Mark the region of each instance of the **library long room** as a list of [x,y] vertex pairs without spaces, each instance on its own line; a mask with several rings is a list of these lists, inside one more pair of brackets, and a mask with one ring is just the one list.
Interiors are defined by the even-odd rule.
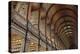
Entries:
[[27,2],[13,1],[11,2],[9,2],[9,12],[10,12],[9,14],[10,18],[9,16],[10,21],[9,19],[10,22],[9,25],[10,23],[9,28],[9,52],[15,53],[16,52],[29,52],[44,51],[48,51],[61,50],[74,49],[78,49],[78,18],[77,9],[78,9],[77,5],[73,5],[61,4],[43,3]]

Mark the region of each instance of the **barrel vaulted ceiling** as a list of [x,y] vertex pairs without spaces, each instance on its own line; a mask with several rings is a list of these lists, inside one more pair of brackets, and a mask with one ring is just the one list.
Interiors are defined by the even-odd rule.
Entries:
[[32,10],[31,8],[32,12],[38,11],[40,7],[41,11],[41,19],[45,19],[46,17],[47,21],[47,26],[51,25],[52,26],[51,30],[52,29],[54,34],[54,31],[62,40],[64,43],[65,44],[68,42],[70,44],[70,48],[74,48],[74,45],[77,49],[77,44],[76,46],[77,42],[76,39],[77,41],[77,28],[78,24],[77,26],[78,17],[77,14],[78,16],[77,11],[77,6],[75,5],[69,5],[59,4],[61,5],[57,4],[41,4],[41,8],[40,6],[39,8],[40,4],[34,3],[32,5]]

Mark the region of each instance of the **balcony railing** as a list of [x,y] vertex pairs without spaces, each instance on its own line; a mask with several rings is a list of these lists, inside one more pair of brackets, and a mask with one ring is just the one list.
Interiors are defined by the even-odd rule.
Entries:
[[[11,12],[14,13],[11,17],[13,17],[11,19],[11,23],[17,24],[15,25],[17,26],[23,30],[25,34],[26,28],[26,21],[24,17],[19,14],[19,13],[14,10],[14,11]],[[39,30],[34,27],[28,19],[28,31],[32,33],[35,37],[39,38],[38,34]],[[50,45],[48,46],[55,48],[50,44],[48,43],[50,42],[46,42],[46,39],[43,33],[42,34],[40,30],[40,37],[42,38],[40,38],[45,44]],[[22,22],[20,21],[24,21],[24,23]],[[19,19],[19,20],[16,19],[20,18]]]

